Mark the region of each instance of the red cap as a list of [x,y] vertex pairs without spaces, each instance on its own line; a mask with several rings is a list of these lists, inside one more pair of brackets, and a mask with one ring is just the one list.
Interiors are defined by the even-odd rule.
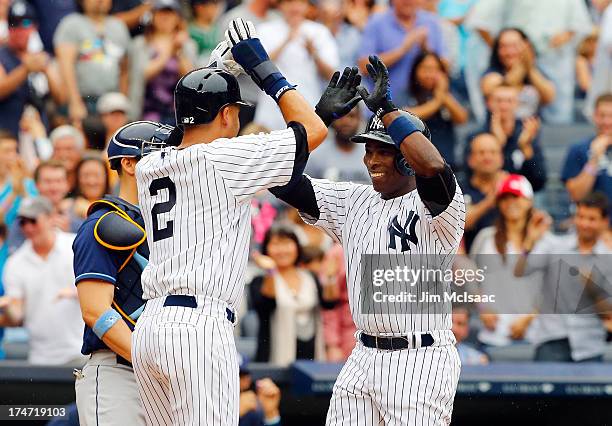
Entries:
[[497,198],[498,198],[506,194],[512,194],[516,196],[523,197],[529,199],[533,199],[533,190],[531,185],[527,179],[524,176],[516,174],[511,174],[505,178],[497,188]]

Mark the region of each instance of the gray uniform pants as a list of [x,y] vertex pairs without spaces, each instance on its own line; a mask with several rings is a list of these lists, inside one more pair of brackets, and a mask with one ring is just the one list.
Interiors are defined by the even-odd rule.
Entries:
[[98,426],[127,425],[134,426],[145,425],[144,412],[140,400],[133,370],[129,367],[117,363],[117,357],[112,351],[104,350],[93,353],[76,379],[75,387],[80,426]]

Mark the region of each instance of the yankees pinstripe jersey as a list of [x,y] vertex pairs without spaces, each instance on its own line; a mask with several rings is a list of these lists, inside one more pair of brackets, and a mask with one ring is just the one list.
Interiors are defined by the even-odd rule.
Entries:
[[248,258],[248,247],[251,229],[249,200],[259,190],[286,184],[291,177],[297,150],[306,150],[306,141],[299,137],[300,131],[295,126],[287,129],[266,134],[243,136],[230,139],[219,139],[207,144],[198,144],[182,149],[171,147],[144,157],[137,165],[136,173],[140,206],[143,214],[150,250],[149,262],[142,274],[143,299],[151,299],[170,294],[211,296],[237,308],[243,293],[243,278]]
[[[424,254],[433,255],[438,260],[435,268],[450,269],[463,233],[465,209],[462,193],[458,184],[452,201],[443,212],[436,216],[432,215],[420,198],[416,189],[400,197],[386,200],[369,185],[362,185],[346,182],[336,182],[309,178],[312,186],[320,214],[318,220],[301,212],[303,220],[324,230],[344,247],[350,308],[357,328],[374,335],[402,335],[416,331],[448,330],[452,326],[450,301],[420,307],[405,303],[389,310],[391,314],[362,311],[362,293],[361,289],[362,254],[386,255],[392,262],[395,257],[400,265],[408,259],[407,266],[413,269],[428,268]],[[450,290],[450,284],[442,281],[434,283],[440,288],[421,289],[440,294]],[[401,258],[397,255],[408,255]]]

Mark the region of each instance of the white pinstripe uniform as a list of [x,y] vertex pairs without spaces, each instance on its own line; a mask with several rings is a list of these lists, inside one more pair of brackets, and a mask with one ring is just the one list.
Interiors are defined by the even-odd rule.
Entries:
[[[267,134],[253,135],[229,139],[219,139],[208,144],[198,144],[184,149],[170,148],[146,156],[138,163],[136,173],[139,197],[151,251],[148,265],[142,273],[143,298],[148,302],[133,334],[132,358],[141,397],[149,424],[202,425],[234,425],[238,423],[238,402],[239,398],[238,365],[233,337],[233,326],[227,316],[227,309],[236,312],[242,298],[251,227],[250,214],[250,199],[259,190],[288,183],[291,176],[296,152],[296,140],[293,128]],[[197,302],[197,308],[178,306],[163,306],[167,295],[193,295]]]
[[[353,319],[359,331],[376,336],[415,336],[416,347],[404,350],[382,350],[365,347],[359,340],[335,383],[327,417],[327,425],[446,425],[450,423],[454,396],[459,377],[460,363],[451,329],[451,306],[433,306],[433,311],[416,314],[408,312],[362,314],[360,289],[362,254],[387,254],[391,257],[400,254],[436,254],[442,259],[442,269],[450,268],[463,233],[465,210],[462,194],[458,184],[452,201],[445,211],[433,218],[415,190],[401,197],[385,200],[371,186],[311,179],[320,214],[318,221],[303,214],[304,220],[323,229],[344,247],[349,299]],[[399,224],[410,222],[410,217],[415,218],[415,234],[418,240],[410,242],[410,251],[402,252],[401,244],[390,241],[396,238],[389,231],[396,219]],[[434,345],[420,348],[420,335],[426,332],[434,338]],[[402,304],[403,309],[410,309],[409,304]],[[449,286],[438,282],[436,286]]]

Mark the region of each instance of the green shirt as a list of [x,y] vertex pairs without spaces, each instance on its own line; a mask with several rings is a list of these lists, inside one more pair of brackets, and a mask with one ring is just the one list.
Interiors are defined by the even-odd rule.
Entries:
[[219,36],[218,25],[215,23],[208,29],[203,28],[194,23],[189,25],[189,34],[196,44],[198,56],[205,54],[208,55],[215,48],[219,41]]

